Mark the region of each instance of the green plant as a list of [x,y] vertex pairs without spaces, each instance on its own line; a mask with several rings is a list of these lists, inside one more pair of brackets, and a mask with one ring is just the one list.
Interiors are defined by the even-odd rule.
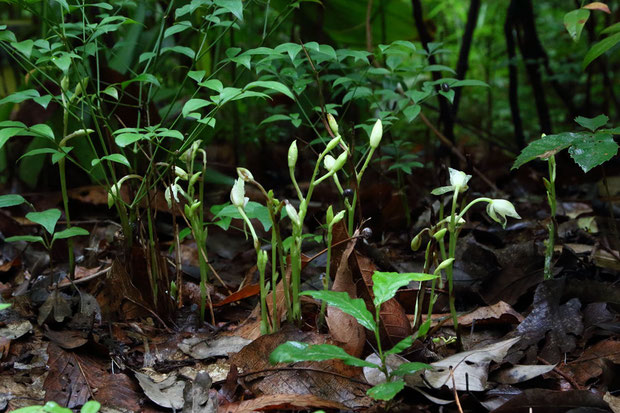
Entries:
[[556,172],[555,154],[564,149],[568,149],[569,154],[578,165],[587,173],[593,168],[602,164],[609,160],[617,154],[619,147],[612,136],[620,134],[620,128],[606,129],[601,129],[610,119],[605,115],[600,115],[594,118],[576,117],[575,122],[589,131],[571,132],[566,132],[558,134],[548,135],[543,134],[540,139],[532,142],[520,152],[511,169],[516,169],[535,159],[547,160],[549,173],[549,179],[543,178],[544,185],[546,189],[548,203],[550,207],[551,217],[548,227],[548,238],[546,242],[544,273],[544,278],[549,279],[553,278],[552,269],[552,260],[557,229],[556,214],[556,207],[557,203],[555,186]]
[[[327,210],[326,215],[327,237],[327,257],[325,274],[322,280],[323,287],[323,291],[329,291],[329,286],[331,278],[330,274],[331,266],[331,259],[333,236],[333,227],[341,221],[344,217],[345,211],[343,210],[334,215],[332,206],[330,205]],[[319,325],[322,325],[325,320],[325,314],[327,301],[323,301],[321,306],[319,318]]]
[[[73,410],[59,406],[56,402],[51,401],[42,406],[33,406],[25,407],[14,410],[14,412],[19,413],[71,413]],[[100,411],[101,406],[99,402],[91,400],[85,403],[82,407],[80,411],[82,413],[96,413]]]
[[[55,241],[62,239],[69,239],[76,236],[90,235],[88,231],[80,227],[70,227],[57,232],[55,230],[56,225],[62,214],[60,210],[54,208],[39,212],[35,211],[26,214],[27,219],[41,226],[46,231],[39,235],[22,235],[9,237],[4,240],[7,242],[15,242],[20,241],[41,243],[49,252],[52,248]],[[26,203],[33,209],[32,205],[19,195],[0,195],[0,207],[5,207],[14,206]]]
[[[434,195],[452,194],[450,214],[446,218],[440,217],[440,221],[432,228],[423,230],[413,238],[411,244],[413,249],[419,248],[421,244],[421,237],[424,232],[428,232],[432,235],[431,242],[438,242],[442,260],[434,271],[439,274],[444,268],[446,272],[446,277],[448,285],[449,305],[454,326],[458,337],[458,319],[455,306],[455,299],[453,281],[453,267],[456,254],[456,248],[458,236],[465,222],[464,217],[468,210],[474,205],[480,202],[487,202],[486,211],[490,218],[506,227],[507,217],[520,218],[513,205],[507,200],[482,197],[470,201],[466,206],[459,209],[459,195],[468,189],[468,183],[472,176],[449,167],[449,179],[450,185],[437,188],[430,192]],[[432,257],[427,246],[425,269],[429,269]],[[444,241],[445,227],[449,235],[448,248],[446,253]],[[434,285],[433,285],[430,302],[429,314],[431,313],[433,302]]]
[[379,329],[381,305],[395,296],[397,290],[413,281],[423,281],[433,279],[435,275],[420,273],[393,273],[376,271],[373,275],[373,296],[374,314],[368,310],[363,299],[358,298],[352,299],[346,292],[324,291],[305,291],[300,294],[322,300],[331,306],[335,307],[356,318],[360,325],[373,332],[377,343],[377,353],[382,363],[377,364],[354,357],[348,354],[340,347],[329,344],[310,345],[306,343],[290,341],[280,345],[272,352],[269,358],[271,363],[287,363],[305,361],[321,361],[331,359],[341,359],[345,364],[361,367],[377,368],[385,375],[386,381],[369,389],[366,394],[378,400],[391,400],[400,391],[404,388],[405,383],[402,376],[433,367],[427,364],[415,362],[405,363],[393,371],[388,368],[386,361],[387,355],[400,353],[410,347],[415,339],[426,334],[430,323],[426,323],[423,330],[418,330],[415,335],[407,337],[388,350],[382,348]]
[[[563,19],[565,27],[572,39],[576,42],[578,42],[584,27],[590,17],[591,11],[598,10],[606,13],[611,14],[609,7],[605,4],[601,2],[594,2],[583,5],[578,9],[572,11],[565,14]],[[608,34],[609,36],[594,44],[588,51],[584,57],[582,64],[582,69],[585,70],[590,63],[612,48],[620,42],[620,21],[602,30],[600,34]]]

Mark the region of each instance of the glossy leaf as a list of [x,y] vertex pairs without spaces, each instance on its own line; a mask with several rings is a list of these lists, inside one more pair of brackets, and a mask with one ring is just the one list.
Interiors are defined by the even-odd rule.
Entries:
[[241,0],[214,0],[214,4],[227,10],[232,13],[235,17],[241,21],[243,21],[243,4]]
[[391,400],[404,388],[405,384],[404,380],[400,379],[394,381],[381,383],[371,388],[367,391],[367,395],[376,400],[380,400],[387,401]]
[[9,194],[5,195],[1,195],[0,198],[0,208],[4,208],[9,207],[20,205],[27,202],[21,195],[17,194]]
[[18,241],[33,242],[39,242],[44,244],[44,240],[41,236],[27,235],[20,235],[22,236],[17,236],[9,237],[5,239],[5,242],[14,242]]
[[278,346],[269,356],[269,360],[272,364],[281,363],[292,363],[304,361],[321,361],[333,359],[341,359],[345,364],[355,366],[362,367],[379,368],[376,364],[365,361],[350,355],[342,348],[334,345],[327,344],[311,345],[306,343],[293,341],[288,341]]
[[389,350],[384,352],[386,353],[384,354],[397,354],[405,350],[413,345],[413,341],[414,341],[412,336],[407,336],[402,340],[400,341]]
[[189,114],[194,112],[199,109],[213,104],[212,102],[202,99],[191,99],[187,101],[183,107],[182,112],[183,117],[187,117]]
[[592,46],[584,58],[582,65],[583,70],[594,60],[609,50],[613,47],[620,42],[620,32],[612,35],[600,41]]
[[576,139],[583,135],[587,135],[587,133],[579,133],[568,132],[552,135],[547,135],[539,139],[532,142],[525,148],[522,151],[516,159],[511,169],[515,169],[532,160],[538,158],[545,159],[566,148],[570,147]]
[[373,283],[373,291],[374,297],[373,302],[376,307],[387,301],[395,296],[397,290],[413,281],[425,281],[434,279],[436,276],[432,274],[418,273],[408,273],[386,272],[375,271],[372,277]]
[[124,147],[140,140],[145,139],[145,135],[138,133],[121,133],[115,137],[115,143],[120,147]]
[[337,308],[346,313],[354,317],[360,325],[371,331],[375,331],[377,327],[373,317],[366,307],[364,300],[360,298],[351,298],[348,293],[344,292],[328,291],[320,290],[322,291],[305,291],[299,294],[304,295],[309,295],[316,299],[322,300],[331,306]]
[[565,14],[563,19],[565,28],[571,37],[574,41],[578,41],[581,35],[581,33],[590,15],[590,11],[585,9],[579,9],[571,11]]
[[19,42],[10,42],[11,46],[28,58],[30,58],[32,50],[34,44],[34,40],[29,39]]
[[283,84],[279,82],[273,81],[255,81],[248,84],[244,89],[248,90],[255,87],[261,87],[266,89],[275,91],[281,93],[285,95],[295,101],[295,97],[288,87]]
[[0,105],[7,103],[19,103],[36,97],[40,97],[40,93],[34,89],[29,89],[27,90],[21,91],[13,93],[0,100]]
[[54,240],[70,238],[77,236],[86,236],[90,234],[90,232],[83,228],[79,227],[73,227],[54,233],[52,240],[52,243]]
[[61,215],[61,210],[54,208],[39,212],[31,212],[26,215],[27,219],[44,227],[48,233],[53,234],[55,226]]
[[129,161],[128,161],[124,155],[120,154],[111,154],[109,155],[104,156],[100,159],[93,159],[91,162],[91,166],[95,166],[102,162],[102,161],[106,160],[122,164],[128,167],[130,167]]
[[576,163],[581,167],[584,172],[588,172],[595,167],[609,160],[617,154],[618,150],[618,144],[614,141],[612,133],[598,132],[594,134],[583,134],[577,139],[569,149],[569,153]]
[[412,374],[421,370],[433,369],[433,366],[425,363],[417,362],[407,362],[402,364],[396,369],[392,373],[395,375],[402,376],[408,374]]

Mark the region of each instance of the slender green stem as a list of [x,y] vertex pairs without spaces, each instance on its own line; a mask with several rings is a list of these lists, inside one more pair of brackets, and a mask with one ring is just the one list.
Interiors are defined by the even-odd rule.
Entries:
[[[322,281],[324,291],[328,292],[331,278],[330,276],[331,264],[331,258],[333,235],[333,226],[328,224],[327,241],[327,258],[325,274]],[[320,312],[319,323],[320,326],[324,324],[325,321],[326,301],[322,301]]]
[[[454,191],[452,202],[452,205],[449,228],[449,243],[448,258],[455,258],[457,235],[457,223],[458,223],[456,210],[459,191],[458,189]],[[459,335],[458,326],[458,319],[455,306],[455,299],[453,287],[453,267],[454,263],[453,262],[447,267],[446,271],[448,284],[449,298],[449,305],[455,330],[458,338]]]

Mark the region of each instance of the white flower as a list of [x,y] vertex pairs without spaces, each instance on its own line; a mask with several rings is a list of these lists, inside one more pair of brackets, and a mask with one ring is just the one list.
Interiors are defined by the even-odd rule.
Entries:
[[288,151],[288,164],[289,168],[294,168],[296,164],[298,156],[298,152],[296,140],[291,143],[291,144]]
[[231,190],[230,197],[231,203],[235,206],[239,208],[244,208],[246,203],[247,203],[248,199],[245,195],[244,182],[240,177],[235,182]]
[[455,169],[449,168],[450,181],[450,185],[452,186],[460,192],[464,192],[468,189],[467,182],[471,179],[472,175],[468,175],[461,171]]
[[377,148],[382,138],[383,130],[381,119],[377,119],[376,123],[374,125],[370,135],[370,144],[371,148]]
[[177,166],[174,166],[174,171],[176,176],[184,180],[188,180],[189,178],[189,176],[187,172],[183,169]]
[[329,154],[325,156],[324,161],[324,167],[329,171],[331,171],[336,162],[336,159],[331,155]]
[[512,203],[506,200],[502,199],[492,199],[487,205],[486,211],[490,218],[499,223],[505,228],[507,221],[507,217],[512,217],[518,219],[522,219],[516,211]]
[[299,226],[301,226],[301,223],[300,218],[297,212],[293,206],[289,203],[287,202],[285,207],[288,217],[290,218],[294,225]]

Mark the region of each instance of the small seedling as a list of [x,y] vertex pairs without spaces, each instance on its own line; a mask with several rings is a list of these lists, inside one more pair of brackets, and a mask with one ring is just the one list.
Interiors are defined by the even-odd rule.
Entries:
[[[73,411],[71,409],[62,407],[55,402],[51,401],[42,406],[31,406],[20,408],[13,411],[16,413],[70,413]],[[99,402],[91,400],[85,403],[82,407],[80,411],[82,413],[96,413],[100,411],[101,406]]]
[[371,397],[378,400],[392,400],[404,387],[405,383],[402,376],[433,367],[427,364],[415,362],[405,363],[392,371],[387,367],[386,359],[388,355],[400,353],[411,346],[416,338],[425,335],[430,325],[429,319],[414,336],[409,336],[399,342],[392,348],[386,351],[382,348],[379,329],[381,305],[395,296],[397,290],[413,281],[425,281],[435,278],[435,275],[420,273],[393,273],[376,271],[373,275],[373,303],[375,311],[374,315],[368,310],[363,299],[350,297],[347,292],[323,291],[305,291],[300,294],[322,300],[328,304],[354,317],[360,325],[373,332],[377,343],[377,353],[382,363],[377,364],[349,355],[344,349],[335,345],[327,344],[311,345],[303,342],[289,341],[277,347],[270,355],[271,364],[307,361],[322,361],[332,359],[339,359],[348,365],[375,368],[380,370],[386,376],[386,381],[371,388],[366,393]]

